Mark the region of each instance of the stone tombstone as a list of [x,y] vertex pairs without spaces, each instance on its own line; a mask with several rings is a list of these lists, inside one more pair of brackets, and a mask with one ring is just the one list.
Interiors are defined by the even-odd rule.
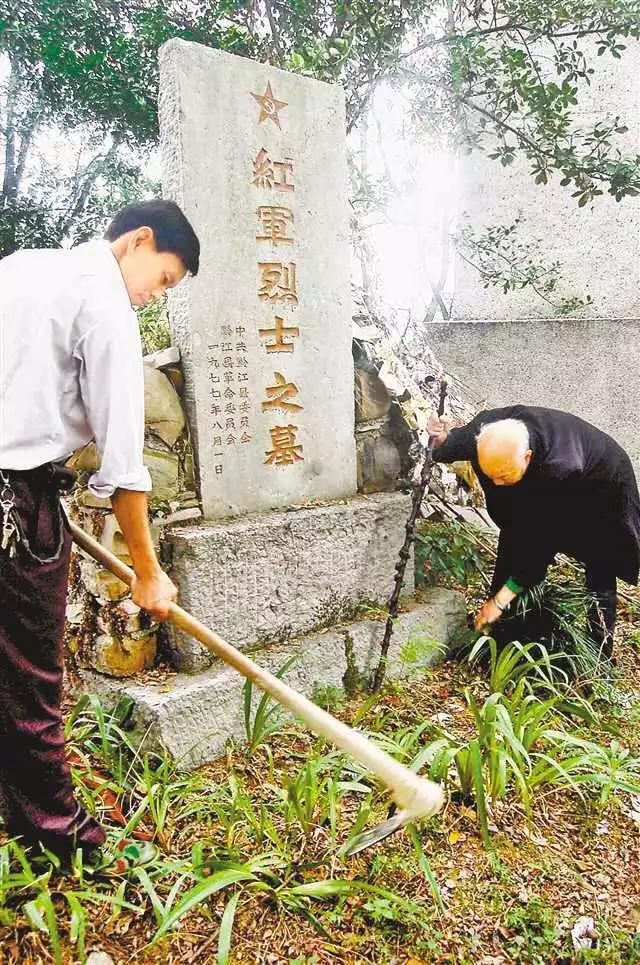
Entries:
[[342,89],[182,40],[170,40],[160,51],[160,115],[164,195],[179,202],[200,237],[202,248],[200,274],[172,296],[173,335],[182,352],[185,375],[185,395],[196,446],[204,516],[213,519],[352,496],[356,489],[348,209],[344,102]]

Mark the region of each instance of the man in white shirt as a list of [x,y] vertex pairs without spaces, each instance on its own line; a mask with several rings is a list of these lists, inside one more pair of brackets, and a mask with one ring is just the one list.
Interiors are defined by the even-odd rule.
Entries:
[[115,216],[103,239],[70,250],[22,250],[0,261],[0,807],[9,832],[29,844],[39,842],[65,858],[78,846],[87,851],[105,841],[104,829],[75,802],[64,746],[60,707],[63,664],[62,642],[71,539],[61,514],[59,492],[73,485],[74,474],[62,465],[73,450],[95,438],[102,464],[88,484],[97,496],[109,497],[127,542],[136,576],[132,591],[133,601],[159,619],[165,618],[177,591],[155,557],[148,522],[146,493],[152,486],[143,462],[144,398],[141,345],[134,306],[141,306],[199,270],[199,243],[196,234],[177,204],[157,200],[130,205]]

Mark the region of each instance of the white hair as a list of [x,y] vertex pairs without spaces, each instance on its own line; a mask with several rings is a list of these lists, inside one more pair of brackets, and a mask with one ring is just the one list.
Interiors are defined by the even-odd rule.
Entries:
[[485,424],[481,428],[475,440],[478,444],[483,440],[490,442],[497,442],[501,437],[506,436],[514,440],[518,448],[518,456],[524,458],[526,453],[530,448],[530,443],[529,432],[524,422],[518,419],[508,418]]

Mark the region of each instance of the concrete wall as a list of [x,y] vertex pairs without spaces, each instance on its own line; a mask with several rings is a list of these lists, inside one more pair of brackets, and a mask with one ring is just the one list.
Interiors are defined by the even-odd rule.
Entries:
[[[553,309],[530,289],[506,295],[498,288],[483,288],[478,273],[460,260],[457,264],[452,322],[428,325],[428,344],[450,374],[464,382],[484,408],[521,402],[565,409],[589,420],[614,436],[628,451],[640,476],[640,225],[640,198],[627,198],[618,204],[609,194],[580,209],[571,188],[560,188],[558,175],[550,186],[536,186],[524,162],[505,169],[478,152],[461,162],[460,218],[478,232],[490,225],[509,224],[522,215],[521,241],[539,243],[539,253],[546,263],[561,262],[563,281],[557,294],[562,297],[591,295],[592,303],[574,316],[553,316]],[[629,128],[619,147],[630,155],[640,151],[640,44],[629,39],[626,52],[619,62],[608,56],[591,58],[596,72],[588,89],[582,88],[574,123],[586,128],[599,119],[619,115]]]
[[[460,198],[459,221],[470,225],[476,233],[491,225],[508,225],[521,215],[524,220],[518,231],[519,241],[539,243],[539,256],[547,265],[561,261],[563,279],[558,291],[559,297],[592,297],[592,304],[578,314],[587,318],[640,318],[640,198],[627,198],[618,203],[608,193],[579,209],[572,187],[560,187],[561,174],[556,173],[546,187],[535,184],[527,162],[520,159],[506,169],[483,153],[475,152],[461,160],[459,170]],[[595,71],[590,87],[580,86],[578,106],[574,109],[574,126],[588,130],[597,121],[618,115],[630,130],[616,142],[622,152],[633,155],[640,151],[640,43],[629,39],[625,54],[617,61],[607,55],[598,58],[593,48],[581,41]],[[452,317],[456,320],[542,318],[554,312],[531,288],[505,295],[498,287],[483,288],[476,270],[457,259]]]
[[472,389],[483,408],[519,403],[548,406],[569,411],[594,423],[617,439],[627,449],[640,479],[640,319],[624,321],[607,319],[584,321],[545,319],[515,322],[501,321],[433,324],[429,326],[429,344],[445,368]]

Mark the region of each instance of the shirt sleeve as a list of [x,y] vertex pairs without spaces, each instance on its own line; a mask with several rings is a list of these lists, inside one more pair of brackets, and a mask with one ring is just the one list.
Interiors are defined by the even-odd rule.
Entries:
[[509,578],[505,582],[513,592],[520,593],[545,580],[548,568],[553,561],[557,548],[550,544],[541,527],[525,521],[520,525],[501,528],[498,545],[498,556],[496,564],[496,572],[509,572]]
[[433,458],[435,462],[450,463],[460,461],[471,461],[476,454],[476,437],[482,425],[482,417],[486,414],[482,412],[470,422],[462,427],[451,429],[444,443],[433,450]]
[[148,492],[152,487],[150,475],[143,462],[144,434],[144,383],[141,345],[132,313],[118,313],[111,310],[89,329],[76,345],[73,356],[80,362],[80,389],[88,421],[101,456],[101,468],[91,476],[88,486],[92,493],[101,498],[109,498],[118,488]]

